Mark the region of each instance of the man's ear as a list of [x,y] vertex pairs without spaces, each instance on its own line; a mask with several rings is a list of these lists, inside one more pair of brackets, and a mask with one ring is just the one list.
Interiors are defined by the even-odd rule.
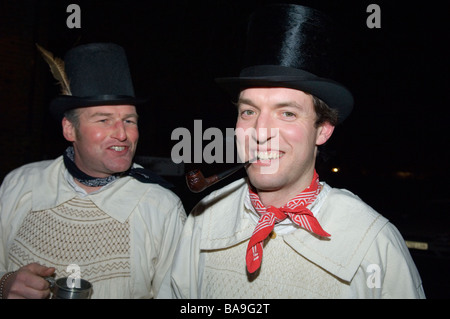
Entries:
[[325,122],[321,124],[318,129],[318,133],[316,141],[316,144],[317,146],[322,145],[330,138],[334,130],[335,126],[334,126],[328,122]]
[[71,122],[66,118],[65,117],[62,119],[62,123],[63,135],[66,140],[70,142],[74,142],[76,138],[75,128]]

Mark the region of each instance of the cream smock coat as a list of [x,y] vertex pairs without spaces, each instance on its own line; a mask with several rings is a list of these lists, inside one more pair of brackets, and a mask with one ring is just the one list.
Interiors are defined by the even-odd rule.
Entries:
[[[13,171],[5,179],[0,189],[0,277],[6,272],[16,270],[25,263],[36,262],[57,268],[57,277],[68,274],[64,272],[69,264],[80,264],[81,278],[92,281],[94,290],[92,298],[151,298],[171,288],[161,281],[170,270],[172,259],[186,216],[184,209],[179,198],[171,192],[156,184],[144,184],[130,177],[121,178],[93,193],[87,195],[81,188],[77,188],[64,166],[62,156],[53,161],[46,161],[29,164]],[[28,221],[28,228],[22,232],[24,220]],[[71,234],[64,237],[63,232]]]
[[332,188],[322,182],[323,188],[316,201],[309,207],[327,232],[331,234],[331,239],[321,239],[305,230],[292,225],[287,219],[275,227],[276,237],[267,241],[264,248],[260,272],[255,276],[248,276],[245,263],[245,254],[249,239],[254,231],[258,218],[250,203],[247,182],[243,178],[211,194],[199,203],[187,219],[174,261],[171,280],[177,298],[421,298],[425,297],[420,277],[402,237],[394,226],[349,191]]

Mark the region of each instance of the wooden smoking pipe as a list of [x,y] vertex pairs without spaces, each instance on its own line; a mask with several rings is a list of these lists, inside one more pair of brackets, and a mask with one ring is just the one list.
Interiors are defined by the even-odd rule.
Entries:
[[197,169],[190,171],[186,174],[186,182],[188,187],[192,192],[197,193],[201,192],[208,187],[220,181],[233,174],[251,162],[249,161],[227,170],[221,173],[213,175],[209,177],[205,178],[202,173],[199,169]]

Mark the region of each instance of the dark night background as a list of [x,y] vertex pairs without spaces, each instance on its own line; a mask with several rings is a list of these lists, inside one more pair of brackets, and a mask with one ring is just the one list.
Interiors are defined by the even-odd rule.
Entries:
[[[60,124],[54,122],[47,112],[49,102],[59,91],[45,63],[36,51],[34,43],[38,43],[61,58],[72,46],[92,42],[112,42],[122,45],[126,50],[137,96],[150,96],[149,105],[141,109],[139,156],[170,158],[172,148],[178,141],[171,141],[171,132],[179,126],[193,130],[194,119],[202,119],[203,131],[210,127],[224,129],[234,127],[236,115],[229,98],[213,83],[216,77],[235,76],[239,73],[247,20],[250,13],[262,4],[283,1],[243,0],[180,1],[102,1],[0,0],[0,112],[1,116],[0,147],[0,182],[10,170],[26,163],[58,157],[67,146],[61,134]],[[342,125],[337,127],[318,165],[318,174],[332,186],[349,189],[394,223],[407,241],[427,242],[428,250],[410,249],[423,280],[426,295],[430,298],[450,298],[449,199],[447,181],[449,177],[448,92],[449,88],[448,33],[444,1],[415,2],[399,1],[317,1],[290,1],[326,11],[342,25],[343,43],[337,78],[353,92],[356,101],[354,111]],[[242,172],[200,194],[191,194],[184,183],[184,176],[164,176],[177,186],[175,192],[182,198],[187,211],[207,193],[241,176]],[[81,29],[69,29],[66,25],[67,5],[77,3],[81,9]],[[377,3],[381,9],[381,29],[369,29],[366,24],[367,5]],[[232,164],[185,163],[184,171],[199,166],[207,176],[227,168]],[[332,167],[340,167],[339,173],[331,173]]]

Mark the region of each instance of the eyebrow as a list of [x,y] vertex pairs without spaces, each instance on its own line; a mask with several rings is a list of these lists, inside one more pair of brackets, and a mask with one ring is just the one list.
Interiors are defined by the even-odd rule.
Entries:
[[[300,110],[305,110],[304,106],[294,101],[287,101],[285,102],[276,103],[275,106],[275,107],[279,108],[286,107],[294,107]],[[249,105],[253,107],[258,108],[258,106],[252,100],[244,98],[239,98],[239,100],[235,103],[238,108],[239,108],[240,105],[243,104]]]
[[[100,112],[96,112],[91,115],[91,117],[101,116],[110,117],[114,114],[112,113]],[[138,118],[138,114],[134,113],[128,113],[130,114],[125,114],[124,118],[129,118],[133,117],[137,119]]]

